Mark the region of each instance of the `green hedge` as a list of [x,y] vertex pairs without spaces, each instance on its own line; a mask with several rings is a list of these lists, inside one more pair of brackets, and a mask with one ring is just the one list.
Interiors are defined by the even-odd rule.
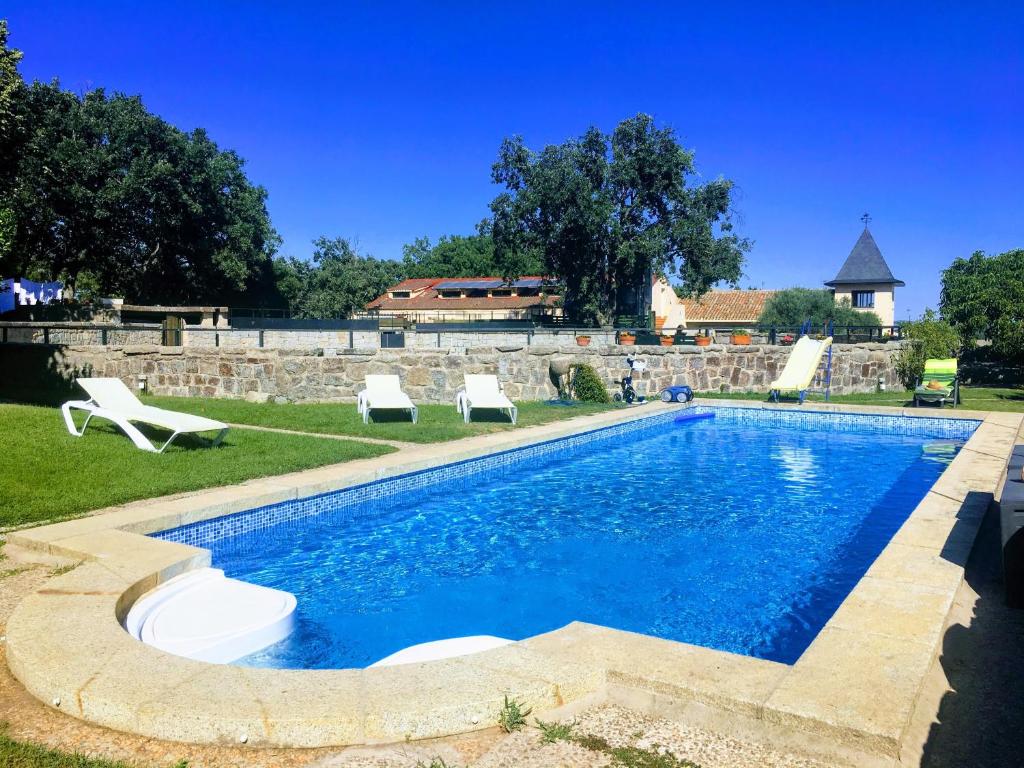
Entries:
[[592,366],[580,363],[572,365],[573,373],[573,388],[575,399],[586,402],[603,403],[608,403],[610,399],[605,385]]

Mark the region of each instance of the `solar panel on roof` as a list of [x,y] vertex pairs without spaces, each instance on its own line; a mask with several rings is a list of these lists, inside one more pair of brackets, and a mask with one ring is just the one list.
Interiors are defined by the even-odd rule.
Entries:
[[450,280],[441,283],[435,286],[436,290],[489,289],[499,287],[503,284],[501,280]]
[[544,282],[542,278],[523,278],[513,282],[511,286],[518,288],[538,288],[542,286]]

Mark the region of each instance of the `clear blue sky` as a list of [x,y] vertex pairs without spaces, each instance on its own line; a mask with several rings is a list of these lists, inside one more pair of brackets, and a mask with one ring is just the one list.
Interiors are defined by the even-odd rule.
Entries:
[[416,236],[471,232],[495,194],[488,172],[502,137],[520,133],[533,148],[579,134],[592,123],[606,129],[641,110],[674,127],[696,156],[702,175],[735,179],[739,230],[754,241],[743,286],[817,285],[835,274],[860,232],[860,214],[871,212],[873,233],[895,274],[908,284],[896,297],[900,319],[937,302],[940,269],[978,248],[995,253],[1024,244],[1024,3],[593,3],[343,3],[87,3],[14,0],[0,10],[10,20],[12,44],[25,52],[22,74],[79,90],[96,87],[142,95],[149,108],[182,128],[205,127],[218,143],[243,155],[251,178],[267,187],[273,223],[284,238],[284,253],[308,256],[312,238],[322,234],[357,238],[364,251],[393,258]]

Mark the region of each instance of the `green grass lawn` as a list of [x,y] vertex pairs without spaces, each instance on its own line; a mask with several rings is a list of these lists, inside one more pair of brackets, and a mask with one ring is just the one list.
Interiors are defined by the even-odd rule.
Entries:
[[[961,402],[958,407],[975,410],[1024,412],[1024,388],[967,387],[961,386]],[[844,395],[832,395],[829,402],[887,406],[913,406],[912,391],[900,391]],[[767,394],[759,393],[726,393],[704,392],[696,395],[700,397],[731,399],[768,400]],[[808,400],[814,402],[824,402],[824,396],[815,394],[808,396]],[[780,402],[796,402],[796,396],[783,396]],[[938,406],[924,405],[920,408],[939,412]],[[945,405],[945,409],[950,409],[952,405]]]
[[222,445],[211,449],[201,437],[180,436],[163,455],[139,451],[126,437],[106,422],[92,422],[83,437],[75,438],[66,431],[59,409],[0,403],[0,527],[64,518],[102,507],[155,496],[241,482],[250,479],[393,452],[392,447],[365,443],[237,429],[230,430]]
[[[146,397],[146,402],[159,407],[189,412],[229,423],[281,428],[307,432],[398,440],[420,443],[438,442],[512,429],[508,415],[494,411],[474,410],[472,423],[466,424],[453,405],[424,404],[419,406],[418,424],[412,425],[407,412],[379,412],[373,416],[370,424],[364,425],[354,403],[340,403],[258,404],[229,399],[160,397]],[[518,427],[524,427],[607,410],[615,406],[586,403],[576,403],[571,406],[554,406],[539,402],[518,402]]]

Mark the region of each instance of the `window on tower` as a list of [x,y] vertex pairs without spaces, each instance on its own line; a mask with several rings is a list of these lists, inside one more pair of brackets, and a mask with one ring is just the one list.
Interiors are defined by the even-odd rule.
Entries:
[[872,309],[875,305],[875,291],[871,290],[866,290],[862,291],[852,291],[852,307],[856,309]]

